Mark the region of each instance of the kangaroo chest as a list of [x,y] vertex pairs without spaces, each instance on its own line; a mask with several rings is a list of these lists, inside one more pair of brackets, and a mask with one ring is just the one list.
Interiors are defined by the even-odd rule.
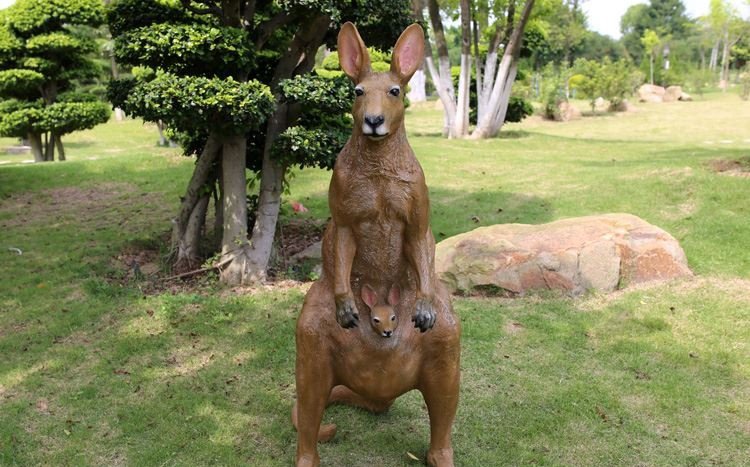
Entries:
[[404,223],[408,222],[411,193],[411,183],[392,176],[378,175],[366,176],[357,176],[350,184],[343,203],[345,215],[354,220],[354,224],[388,223],[393,222]]
[[348,199],[342,204],[345,210],[343,214],[348,217],[356,239],[356,250],[353,266],[353,275],[372,279],[389,280],[400,274],[403,269],[405,257],[403,251],[405,233],[409,220],[411,185],[405,181],[382,176],[360,177],[352,183],[346,195]]

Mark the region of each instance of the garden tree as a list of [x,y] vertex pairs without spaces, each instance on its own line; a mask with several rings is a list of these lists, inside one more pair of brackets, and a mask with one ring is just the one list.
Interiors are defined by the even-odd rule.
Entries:
[[[512,86],[517,74],[524,29],[528,23],[535,0],[526,0],[519,16],[505,45],[502,59],[495,74],[490,79],[491,86],[487,88],[492,90],[481,97],[486,100],[485,112],[478,118],[477,125],[471,136],[475,138],[486,138],[495,136],[500,130],[504,122],[511,94]],[[484,73],[486,78],[489,73]]]
[[575,61],[573,70],[576,74],[569,80],[575,82],[575,88],[581,95],[589,100],[592,112],[596,113],[596,101],[602,94],[602,85],[601,81],[602,75],[602,66],[599,61],[582,58]]
[[639,4],[630,7],[621,19],[621,31],[623,35],[623,41],[631,58],[636,62],[640,62],[646,52],[640,40],[647,29],[651,29],[663,38],[678,40],[685,38],[689,30],[690,19],[686,16],[686,10],[682,0],[651,0],[648,5]]
[[715,36],[715,45],[712,51],[711,62],[714,70],[717,64],[719,44],[722,44],[720,80],[721,87],[725,90],[728,84],[732,48],[744,35],[748,33],[748,24],[741,17],[739,13],[728,0],[711,0],[708,18],[708,22]]
[[[110,36],[110,41],[108,41],[107,46],[105,50],[108,55],[109,59],[109,66],[111,75],[111,79],[116,80],[118,79],[120,74],[117,62],[115,56],[111,39],[111,33]],[[119,122],[124,120],[125,118],[124,112],[119,107],[115,107],[114,112],[115,120]],[[105,6],[109,7],[113,0],[104,0]]]
[[643,48],[641,40],[645,32],[650,26],[647,22],[647,11],[649,7],[647,4],[637,4],[628,8],[620,20],[620,29],[622,36],[621,40],[629,56],[638,64],[643,58]]
[[655,31],[648,29],[644,33],[642,39],[641,37],[641,42],[647,55],[649,59],[649,83],[653,85],[654,83],[654,56],[656,52],[657,48],[660,44],[661,40]]
[[580,45],[580,49],[577,54],[578,57],[594,60],[600,59],[604,57],[609,57],[613,60],[617,60],[625,57],[627,53],[624,48],[621,42],[610,37],[594,31],[588,31]]
[[[199,156],[174,224],[172,239],[177,269],[188,269],[198,264],[200,238],[209,198],[213,194],[221,240],[221,280],[233,284],[264,280],[272,249],[281,200],[289,169],[295,165],[331,168],[351,129],[347,115],[354,92],[345,78],[331,79],[309,74],[315,63],[315,54],[323,43],[333,44],[338,24],[353,20],[371,45],[384,49],[391,47],[400,33],[410,22],[409,2],[405,0],[372,1],[290,0],[274,2],[246,0],[198,1],[119,0],[107,14],[118,60],[125,65],[145,67],[149,71],[131,79],[114,81],[110,89],[111,100],[127,112],[153,122],[163,120],[183,144],[186,153]],[[259,186],[257,205],[250,214],[254,219],[249,238],[246,167],[252,169]]]
[[455,137],[462,137],[467,135],[469,130],[469,102],[471,78],[471,12],[469,0],[460,0],[461,38],[461,53],[460,70],[458,88],[458,95],[456,107],[456,113],[452,135]]
[[549,26],[548,39],[557,58],[556,62],[560,63],[564,61],[570,67],[573,63],[575,54],[578,52],[587,34],[585,17],[581,8],[582,0],[562,0],[564,1],[551,2],[548,22]]
[[85,33],[84,28],[97,26],[103,21],[103,7],[99,0],[20,0],[3,13],[0,23],[0,100],[0,135],[27,138],[31,146],[35,161],[52,161],[56,150],[60,160],[66,160],[61,136],[75,131],[91,128],[97,124],[106,122],[110,114],[109,107],[91,94],[76,92],[76,88],[84,81],[96,78],[99,71],[88,55],[95,51],[95,44]]
[[[455,92],[451,76],[451,66],[445,34],[437,0],[427,0],[430,21],[432,28],[431,32],[437,49],[438,65],[436,66],[434,62],[432,45],[428,37],[425,41],[425,61],[431,78],[443,107],[444,117],[443,136],[452,137],[457,109],[456,110]],[[424,22],[422,9],[415,11],[418,21]]]
[[635,69],[628,60],[624,59],[613,61],[606,57],[601,61],[599,81],[601,95],[610,102],[609,111],[625,111],[625,100],[634,93],[636,89],[643,81],[643,77],[642,73]]

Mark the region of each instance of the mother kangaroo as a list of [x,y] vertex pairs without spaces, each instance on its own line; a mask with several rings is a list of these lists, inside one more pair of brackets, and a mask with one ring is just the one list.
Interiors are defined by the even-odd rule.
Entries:
[[[422,393],[429,412],[431,437],[426,460],[431,467],[454,467],[451,434],[459,393],[460,324],[453,312],[448,294],[436,279],[434,268],[435,243],[429,224],[429,200],[423,172],[407,140],[404,124],[404,89],[424,57],[424,32],[418,24],[411,25],[402,33],[394,48],[390,71],[376,74],[372,71],[366,47],[353,23],[345,23],[338,36],[338,52],[342,69],[355,84],[354,121],[353,133],[337,159],[329,189],[329,204],[332,218],[323,238],[323,273],[307,294],[296,327],[296,384],[297,400],[291,417],[299,433],[295,467],[316,467],[320,465],[316,442],[330,439],[335,433],[335,425],[320,426],[324,410],[331,403],[345,403],[376,412],[388,410],[395,398],[415,388]],[[395,310],[399,324],[390,336],[379,334],[369,325],[359,326],[361,312],[369,314],[369,308],[362,302],[361,289],[366,285],[382,299],[395,284],[401,291]],[[362,322],[367,323],[370,317],[364,314]]]

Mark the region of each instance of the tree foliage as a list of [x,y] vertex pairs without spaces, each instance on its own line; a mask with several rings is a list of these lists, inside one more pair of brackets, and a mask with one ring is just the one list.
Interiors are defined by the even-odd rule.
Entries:
[[[411,22],[408,0],[281,0],[270,2],[239,0],[212,1],[168,0],[118,0],[106,13],[114,41],[114,52],[119,63],[133,68],[134,76],[110,83],[108,98],[130,114],[168,125],[170,134],[182,145],[186,155],[201,155],[183,201],[173,235],[177,268],[184,258],[189,265],[196,261],[197,231],[187,227],[192,212],[202,225],[206,212],[197,208],[199,199],[214,190],[220,198],[247,199],[243,162],[260,180],[260,192],[251,208],[258,212],[247,214],[242,203],[217,201],[225,220],[230,220],[217,227],[226,266],[222,274],[230,283],[264,275],[270,254],[282,191],[289,181],[285,175],[291,166],[331,168],[352,129],[348,115],[353,95],[351,84],[334,69],[312,75],[315,54],[322,44],[334,45],[339,24],[353,20],[370,45],[383,50],[391,48],[401,31]],[[247,217],[255,219],[252,243],[247,242]]]
[[[98,73],[96,64],[88,57],[96,48],[94,40],[82,33],[82,28],[100,25],[104,17],[103,5],[97,0],[20,0],[3,13],[0,23],[0,99],[5,99],[0,117],[0,134],[7,136],[26,137],[37,140],[42,133],[49,134],[46,160],[53,156],[55,143],[62,148],[60,136],[75,131],[90,128],[109,119],[109,109],[107,105],[81,93],[59,94],[76,88],[82,81]],[[40,160],[41,155],[37,153],[34,158]]]

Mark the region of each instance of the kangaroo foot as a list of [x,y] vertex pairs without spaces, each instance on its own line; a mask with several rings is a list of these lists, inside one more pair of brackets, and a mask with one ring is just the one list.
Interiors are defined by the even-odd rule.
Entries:
[[[336,424],[327,424],[325,425],[321,425],[318,432],[318,442],[324,443],[329,441],[335,436],[337,429]],[[297,406],[297,402],[295,401],[293,406],[292,413],[292,423],[295,429],[298,429]]]
[[302,455],[298,457],[296,461],[295,467],[320,467],[320,461],[319,456]]
[[412,320],[417,328],[419,328],[421,332],[425,332],[434,326],[436,319],[436,315],[431,302],[423,298],[417,300],[415,308],[415,314],[413,315]]
[[327,442],[334,438],[337,431],[337,426],[334,424],[328,424],[324,425],[321,425],[318,435],[318,442],[323,443]]
[[446,448],[448,449],[432,450],[429,451],[426,457],[427,464],[431,467],[454,467],[453,456],[453,448]]

